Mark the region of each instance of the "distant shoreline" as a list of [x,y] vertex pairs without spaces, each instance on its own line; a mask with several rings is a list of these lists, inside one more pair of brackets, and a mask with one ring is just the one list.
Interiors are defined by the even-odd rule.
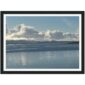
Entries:
[[5,51],[10,52],[30,52],[30,51],[34,52],[38,51],[36,52],[41,51],[58,51],[62,50],[60,51],[67,50],[79,50],[79,42],[77,41],[42,41],[44,42],[38,41],[7,41],[6,48],[8,49]]
[[14,45],[14,43],[21,44],[22,44],[35,43],[63,43],[61,44],[65,43],[63,44],[67,43],[65,44],[69,43],[72,44],[70,43],[74,43],[78,44],[80,42],[78,41],[33,41],[21,40],[6,40],[6,43],[9,44],[13,43]]

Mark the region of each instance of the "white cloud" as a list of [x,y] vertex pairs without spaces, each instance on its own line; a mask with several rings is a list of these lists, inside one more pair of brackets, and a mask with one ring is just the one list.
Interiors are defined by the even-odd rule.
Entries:
[[71,40],[77,40],[78,42],[79,38],[79,34],[77,33],[74,34],[70,33],[64,33],[63,36],[64,34],[64,39]]
[[19,24],[21,25],[18,25],[8,32],[8,29],[7,32],[6,39],[9,40],[34,40],[38,41],[49,40],[78,40],[79,37],[78,34],[74,33],[76,34],[68,33],[64,33],[60,31],[52,30],[48,30],[45,32],[40,32],[36,30],[35,29],[33,26],[27,26],[23,24]]
[[37,40],[41,38],[42,40],[43,36],[39,34],[39,32],[34,29],[35,28],[31,26],[27,26],[23,24],[21,24],[15,27],[14,28],[14,29],[9,32],[8,34],[7,32],[7,37],[6,35],[7,40],[19,40],[17,39],[22,40],[22,39],[29,40]]

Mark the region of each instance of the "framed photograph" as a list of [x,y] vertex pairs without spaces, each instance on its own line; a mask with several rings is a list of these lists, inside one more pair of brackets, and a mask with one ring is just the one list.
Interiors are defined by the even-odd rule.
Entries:
[[1,42],[1,73],[4,74],[83,74],[84,72],[84,12],[82,11],[2,11],[1,14],[1,37],[2,41]]

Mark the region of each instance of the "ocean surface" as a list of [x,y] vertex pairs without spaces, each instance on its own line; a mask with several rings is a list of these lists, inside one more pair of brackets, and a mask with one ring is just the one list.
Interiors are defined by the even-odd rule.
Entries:
[[40,44],[39,43],[37,44],[29,43],[31,44],[27,43],[29,44],[25,43],[26,44],[22,43],[21,44],[19,43],[7,43],[7,47],[6,50],[7,48],[6,57],[6,68],[20,69],[24,68],[22,69],[28,69],[37,68],[35,69],[39,68],[39,69],[41,68],[42,69],[46,68],[44,69],[49,69],[51,68],[56,69],[60,68],[59,69],[65,68],[63,69],[78,69],[79,67],[79,44],[77,43],[66,43],[62,44],[62,43],[59,44],[55,42],[56,43],[46,43],[48,42]]

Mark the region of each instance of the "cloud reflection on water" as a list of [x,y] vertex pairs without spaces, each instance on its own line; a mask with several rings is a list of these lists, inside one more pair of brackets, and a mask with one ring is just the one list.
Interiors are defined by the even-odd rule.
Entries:
[[79,62],[78,58],[79,60],[78,51],[46,51],[44,52],[19,52],[11,53],[7,53],[7,63],[6,61],[7,65],[7,68],[78,68],[79,64]]

